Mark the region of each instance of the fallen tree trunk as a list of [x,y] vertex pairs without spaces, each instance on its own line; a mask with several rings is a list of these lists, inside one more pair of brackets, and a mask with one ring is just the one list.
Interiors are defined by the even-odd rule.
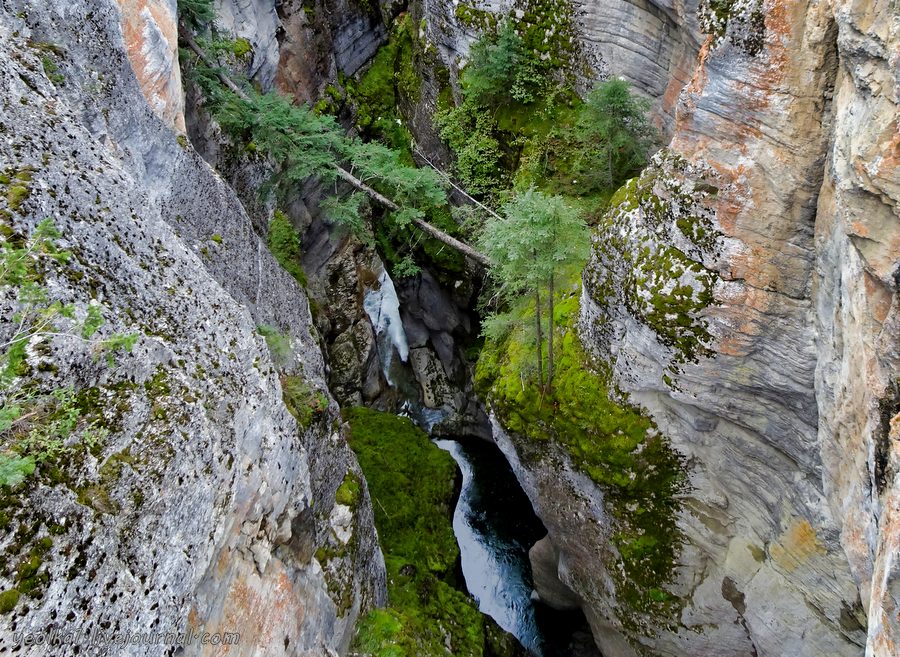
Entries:
[[[490,266],[492,262],[487,256],[427,222],[419,218],[412,218],[412,222],[417,228],[468,257],[486,266]],[[249,103],[252,99],[219,69],[218,64],[212,60],[208,56],[196,42],[184,25],[179,24],[179,34],[183,42],[211,69],[217,71],[217,75],[222,83],[240,98]],[[357,189],[365,193],[376,202],[393,211],[401,211],[400,207],[395,203],[367,185],[343,168],[335,165],[337,175]]]
[[[487,256],[419,218],[411,218],[412,223],[420,229],[436,239],[486,266],[490,266],[492,262]],[[367,194],[374,200],[383,206],[393,211],[401,211],[401,207],[368,186],[341,167],[336,167],[338,175],[357,189]]]

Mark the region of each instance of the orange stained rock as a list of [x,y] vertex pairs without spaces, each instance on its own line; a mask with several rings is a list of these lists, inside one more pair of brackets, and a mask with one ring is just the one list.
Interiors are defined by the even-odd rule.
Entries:
[[864,272],[864,279],[866,294],[869,301],[872,315],[879,323],[884,323],[890,309],[893,296],[892,292],[876,278],[868,272]]
[[867,237],[869,233],[868,227],[864,223],[857,221],[853,222],[849,225],[849,234],[856,235],[862,237]]
[[[274,559],[270,561],[265,574],[260,576],[253,562],[243,558],[235,551],[230,572],[230,582],[222,581],[228,587],[223,604],[221,616],[209,620],[203,628],[197,628],[204,632],[237,632],[241,634],[240,647],[246,649],[250,644],[265,648],[282,645],[286,636],[293,640],[297,637],[306,614],[306,604],[297,594],[281,563]],[[229,646],[206,646],[203,655],[229,655]],[[196,613],[192,610],[194,620],[188,622],[196,622]]]
[[826,554],[826,549],[808,520],[804,518],[797,518],[770,548],[770,554],[777,565],[786,571],[793,571],[807,563],[813,556]]
[[[120,7],[123,36],[128,56],[142,92],[154,112],[169,128],[182,133],[186,132],[180,70],[178,60],[177,37],[177,17],[173,15],[166,0],[117,0]],[[161,52],[158,46],[154,47],[153,40],[159,34],[165,43],[165,50]]]

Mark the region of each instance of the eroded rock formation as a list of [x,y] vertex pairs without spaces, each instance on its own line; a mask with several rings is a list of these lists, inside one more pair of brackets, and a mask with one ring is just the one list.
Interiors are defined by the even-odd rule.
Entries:
[[685,538],[668,591],[680,601],[670,624],[636,629],[608,580],[590,576],[611,562],[600,547],[589,560],[571,544],[572,529],[550,537],[561,545],[560,578],[583,598],[604,655],[632,654],[641,646],[668,654],[896,654],[897,626],[892,585],[896,560],[894,440],[896,361],[897,100],[897,17],[885,3],[763,2],[716,6],[692,81],[681,94],[672,143],[643,175],[622,189],[595,240],[594,257],[585,272],[582,308],[585,341],[614,368],[613,382],[651,413],[663,434],[686,458],[689,487],[676,514]]
[[[109,431],[94,451],[82,447],[57,471],[43,465],[9,500],[5,517],[3,589],[22,586],[27,573],[30,592],[0,618],[4,643],[16,632],[44,631],[55,626],[70,632],[182,632],[186,629],[240,633],[234,653],[321,655],[346,650],[357,615],[384,600],[384,571],[365,485],[352,508],[335,503],[335,491],[348,479],[362,480],[358,464],[342,437],[337,406],[326,389],[323,362],[303,289],[272,257],[231,188],[177,135],[179,99],[156,91],[181,87],[161,72],[146,75],[141,63],[163,61],[172,53],[172,40],[131,39],[131,4],[64,1],[33,11],[26,2],[10,2],[0,9],[3,108],[1,166],[28,191],[3,197],[4,222],[24,237],[49,216],[62,234],[58,244],[74,254],[68,264],[46,272],[51,299],[75,303],[80,314],[92,303],[101,304],[106,322],[100,332],[138,335],[132,352],[116,354],[112,365],[93,356],[89,343],[61,338],[28,349],[29,382],[47,389],[74,387]],[[278,369],[257,328],[260,324],[283,330],[290,347]],[[146,4],[136,16],[153,16],[160,35],[174,35],[172,6]],[[105,654],[144,654],[145,648],[109,645]],[[48,79],[45,57],[59,73]],[[4,317],[14,309],[4,301]]]

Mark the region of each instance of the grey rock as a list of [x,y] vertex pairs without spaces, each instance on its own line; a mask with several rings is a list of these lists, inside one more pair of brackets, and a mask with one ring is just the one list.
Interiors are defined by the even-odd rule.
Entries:
[[[66,630],[112,627],[116,631],[182,631],[188,622],[207,631],[239,631],[246,644],[280,655],[288,641],[296,655],[346,649],[355,617],[384,600],[384,569],[366,493],[354,511],[353,532],[360,548],[348,556],[340,590],[349,591],[350,609],[340,609],[328,593],[336,569],[313,558],[316,549],[333,541],[328,523],[336,490],[349,470],[361,476],[355,458],[335,427],[338,408],[328,394],[320,348],[310,331],[312,322],[303,289],[272,259],[234,193],[188,145],[180,143],[146,103],[122,40],[117,6],[108,1],[46,3],[40,13],[17,1],[0,10],[0,88],[6,101],[0,111],[4,134],[0,163],[4,168],[34,167],[29,197],[11,217],[15,229],[27,234],[43,218],[51,216],[64,235],[60,244],[76,254],[68,267],[84,276],[47,275],[54,296],[83,310],[93,296],[106,308],[102,333],[138,333],[133,353],[117,355],[113,368],[93,358],[87,345],[57,340],[50,346],[61,367],[42,385],[97,389],[98,411],[117,419],[99,454],[71,467],[72,484],[31,483],[22,491],[28,505],[10,522],[18,524],[41,516],[65,527],[43,561],[50,580],[41,598],[0,619],[0,629],[39,630],[79,609]],[[279,375],[256,325],[277,326],[289,336],[293,349],[284,370],[326,396],[326,405],[307,427],[300,427],[282,402]],[[55,42],[65,53],[60,62],[65,79],[57,88],[42,73],[40,52],[27,42]],[[97,654],[163,654],[165,649],[107,647]],[[15,534],[6,533],[0,540],[7,549]],[[0,586],[10,588],[15,584],[5,575]],[[47,535],[46,523],[34,539]]]
[[534,580],[536,598],[545,604],[557,610],[580,610],[582,604],[578,596],[561,581],[558,574],[559,553],[548,534],[532,546],[528,552]]

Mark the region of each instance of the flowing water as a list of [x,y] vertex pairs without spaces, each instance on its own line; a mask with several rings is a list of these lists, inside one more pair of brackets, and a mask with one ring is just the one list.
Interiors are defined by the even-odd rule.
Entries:
[[462,569],[468,591],[477,601],[482,612],[492,617],[502,628],[515,636],[532,654],[544,657],[567,657],[573,653],[569,646],[573,633],[582,628],[585,619],[582,614],[557,612],[531,600],[533,585],[528,549],[547,532],[534,514],[530,503],[501,452],[493,445],[480,441],[436,440],[436,445],[450,453],[457,462],[463,474],[462,489],[453,520],[454,531],[461,550]]
[[377,280],[377,285],[367,290],[364,296],[363,307],[372,322],[384,374],[389,384],[393,385],[391,374],[391,366],[394,352],[398,354],[402,363],[407,361],[409,350],[406,336],[399,313],[399,300],[392,280],[387,271],[382,269]]

